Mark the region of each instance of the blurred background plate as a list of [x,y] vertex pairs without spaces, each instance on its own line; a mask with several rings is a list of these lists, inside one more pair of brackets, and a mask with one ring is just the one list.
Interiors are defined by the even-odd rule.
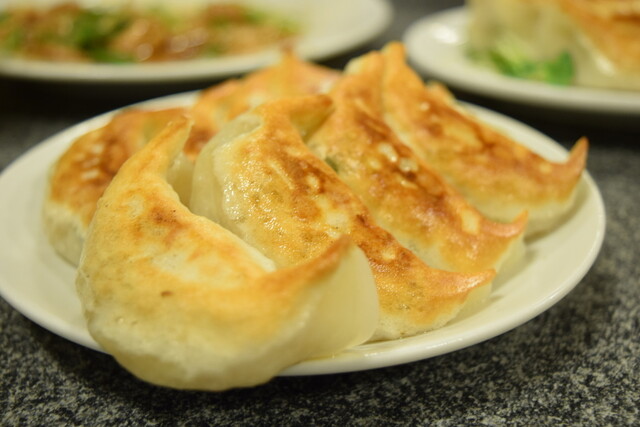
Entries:
[[456,89],[517,104],[521,104],[536,108],[543,107],[553,112],[560,110],[564,111],[613,115],[634,119],[640,116],[640,93],[579,87],[560,86],[508,77],[476,64],[468,58],[466,29],[467,23],[467,15],[465,7],[447,10],[426,16],[416,21],[408,28],[403,37],[410,61],[426,78],[438,80]]
[[[278,49],[272,49],[258,53],[214,58],[157,63],[131,64],[71,63],[60,63],[0,57],[0,75],[24,79],[73,83],[141,83],[184,82],[225,77],[244,73],[276,61],[280,55]],[[295,51],[304,59],[319,61],[344,53],[369,41],[385,30],[390,23],[393,15],[393,8],[387,0],[322,0],[253,0],[250,4],[268,11],[275,11],[302,24],[303,34],[295,45]],[[90,5],[119,2],[118,0],[75,0],[80,5]],[[129,0],[126,4],[170,3],[170,0]],[[28,3],[44,7],[61,1],[57,0],[33,0]],[[0,3],[0,11],[12,4],[23,5],[22,0],[8,0]],[[215,0],[182,0],[181,5],[211,3]]]

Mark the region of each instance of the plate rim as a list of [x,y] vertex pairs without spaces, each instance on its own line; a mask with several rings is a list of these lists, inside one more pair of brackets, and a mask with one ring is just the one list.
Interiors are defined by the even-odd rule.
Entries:
[[[402,37],[410,61],[419,70],[431,78],[439,80],[451,86],[470,92],[496,99],[535,106],[552,107],[579,112],[614,114],[633,117],[640,115],[640,91],[623,91],[574,86],[555,86],[550,84],[506,76],[470,61],[461,51],[466,44],[466,34],[463,28],[469,15],[466,6],[460,6],[443,10],[420,18],[411,24],[405,31]],[[421,51],[437,46],[447,54],[447,66],[440,55],[437,61],[431,59]],[[437,40],[428,34],[437,25],[451,35],[451,41]]]
[[[598,226],[593,231],[587,253],[569,279],[565,278],[563,284],[527,309],[525,313],[513,314],[505,322],[498,319],[479,333],[476,328],[447,338],[446,329],[449,325],[437,330],[416,336],[387,342],[362,344],[332,357],[301,362],[282,371],[278,376],[318,375],[360,371],[404,364],[445,354],[477,344],[514,329],[537,316],[554,305],[570,292],[585,276],[595,261],[601,249],[605,234],[606,222],[604,202],[597,186],[589,172],[585,170],[580,182],[596,209],[593,216]],[[7,166],[0,174],[0,199],[5,198],[3,190],[11,184],[11,180],[37,156],[48,156],[50,163],[71,143],[73,138],[104,123],[114,114],[123,109],[139,106],[164,108],[191,102],[199,91],[193,91],[157,98],[107,112],[73,125],[53,135],[32,147]],[[72,342],[97,351],[104,352],[90,337],[86,329],[78,331],[76,327],[63,322],[58,318],[54,320],[18,298],[5,278],[4,258],[0,259],[0,296],[16,310],[35,323],[55,334]],[[564,156],[568,151],[555,141],[530,126],[497,112],[475,105],[460,103],[491,125],[529,134],[554,153]],[[428,346],[430,338],[439,336],[436,345]],[[30,174],[42,176],[46,172],[41,170]],[[33,232],[32,238],[38,240],[37,233]],[[66,263],[58,257],[56,263]],[[0,221],[0,234],[4,225]],[[54,249],[47,248],[52,254]]]

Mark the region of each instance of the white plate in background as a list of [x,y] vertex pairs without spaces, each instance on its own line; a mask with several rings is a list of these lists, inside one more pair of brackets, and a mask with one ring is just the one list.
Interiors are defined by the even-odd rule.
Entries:
[[[48,81],[92,83],[141,83],[184,82],[209,78],[220,78],[247,72],[277,61],[280,55],[277,48],[253,54],[157,63],[130,64],[68,63],[0,57],[0,75]],[[303,25],[304,33],[295,44],[295,50],[301,58],[318,61],[349,51],[369,41],[379,34],[390,24],[394,10],[389,0],[253,0],[251,4],[269,10],[281,10],[283,15],[292,17]],[[113,3],[121,0],[75,0],[80,4]],[[61,0],[31,0],[29,4],[46,6]],[[196,4],[209,3],[213,0],[182,0],[186,4]],[[127,0],[127,4],[143,4],[150,0]],[[12,2],[19,4],[22,0],[9,0],[7,4],[0,5],[0,11]]]
[[640,92],[600,89],[572,86],[556,86],[545,83],[509,77],[477,64],[467,56],[467,29],[468,15],[464,6],[425,16],[412,24],[406,31],[403,38],[410,61],[422,74],[456,88],[489,97],[534,106],[545,106],[575,111],[613,114],[629,116],[640,116]]
[[[477,311],[457,319],[435,331],[404,339],[360,345],[332,357],[302,362],[284,371],[281,375],[312,375],[355,371],[395,365],[432,357],[464,348],[491,338],[517,327],[553,306],[579,283],[594,262],[602,244],[605,231],[605,212],[600,192],[589,174],[585,172],[579,183],[577,204],[571,216],[551,233],[527,243],[527,253],[518,268],[507,277],[498,277],[494,283],[494,290],[488,302]],[[96,350],[101,350],[87,331],[74,285],[75,269],[57,256],[45,238],[40,216],[47,173],[50,166],[78,136],[107,122],[113,112],[90,119],[53,136],[31,149],[6,168],[0,176],[0,259],[0,295],[17,310],[39,325],[71,341]],[[565,149],[539,132],[515,120],[479,107],[468,106],[475,114],[550,160],[562,160],[568,155]],[[140,105],[157,108],[190,105],[197,94],[192,92],[148,101]]]

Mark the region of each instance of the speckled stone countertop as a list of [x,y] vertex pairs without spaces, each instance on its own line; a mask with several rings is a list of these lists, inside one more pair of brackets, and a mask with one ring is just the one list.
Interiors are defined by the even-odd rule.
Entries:
[[[80,346],[39,327],[0,298],[0,426],[44,425],[123,426],[158,425],[360,425],[507,425],[633,425],[640,421],[640,264],[638,256],[640,236],[640,113],[635,123],[617,123],[615,115],[576,116],[543,108],[524,108],[455,91],[460,98],[509,114],[541,131],[568,148],[581,135],[587,135],[591,142],[588,170],[601,191],[607,210],[607,230],[602,249],[590,271],[564,299],[532,320],[501,335],[465,349],[413,363],[365,371],[308,377],[279,377],[262,386],[219,393],[165,390],[139,381],[118,366],[111,357]],[[4,168],[34,145],[66,127],[100,113],[139,100],[189,88],[155,87],[129,89],[77,87],[0,78],[0,169]],[[425,14],[462,4],[458,1],[395,1],[395,18],[388,30],[364,47],[327,62],[340,68],[352,56],[400,38],[408,25]],[[214,83],[202,82],[200,88]]]

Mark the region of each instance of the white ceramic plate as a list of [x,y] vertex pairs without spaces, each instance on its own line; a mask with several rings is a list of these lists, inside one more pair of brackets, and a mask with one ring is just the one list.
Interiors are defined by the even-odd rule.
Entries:
[[[51,81],[95,83],[136,83],[183,82],[208,78],[219,78],[246,72],[276,61],[280,54],[277,48],[254,54],[152,64],[88,64],[64,63],[6,58],[0,58],[0,75]],[[383,31],[390,23],[393,13],[392,5],[386,0],[251,0],[251,5],[264,6],[264,10],[277,10],[303,24],[306,33],[296,42],[295,50],[302,58],[317,61],[345,52],[369,41]],[[31,3],[47,5],[61,0],[30,0]],[[213,0],[181,0],[186,4],[207,3]],[[75,0],[82,4],[96,4],[96,0]],[[151,0],[129,0],[124,2],[145,3]],[[116,2],[121,0],[99,0],[103,3]],[[8,0],[19,4],[24,0]],[[0,4],[0,10],[6,6]],[[161,0],[168,3],[172,0]]]
[[543,83],[508,77],[476,64],[467,57],[467,13],[464,7],[447,10],[427,16],[417,21],[408,28],[403,37],[409,58],[416,68],[430,78],[439,80],[451,86],[485,96],[535,106],[546,106],[575,111],[602,113],[631,116],[640,116],[640,93],[578,87],[561,87]]
[[[491,299],[482,308],[438,330],[415,337],[386,342],[361,345],[330,358],[303,362],[286,370],[282,375],[311,375],[362,370],[405,363],[451,352],[491,338],[522,324],[552,306],[570,291],[585,275],[599,253],[605,230],[605,213],[600,193],[589,174],[585,173],[580,182],[576,208],[568,220],[551,234],[528,243],[527,255],[517,269],[507,277],[497,278]],[[0,266],[0,295],[21,313],[43,327],[74,342],[93,349],[101,350],[87,331],[74,287],[74,269],[58,257],[45,239],[40,216],[47,169],[76,137],[105,123],[112,113],[107,113],[72,127],[44,141],[13,162],[0,176]],[[468,106],[478,115],[549,159],[562,160],[567,154],[566,150],[537,131],[504,116],[478,107]],[[146,106],[165,107],[190,104],[196,96],[193,92],[145,102]]]

